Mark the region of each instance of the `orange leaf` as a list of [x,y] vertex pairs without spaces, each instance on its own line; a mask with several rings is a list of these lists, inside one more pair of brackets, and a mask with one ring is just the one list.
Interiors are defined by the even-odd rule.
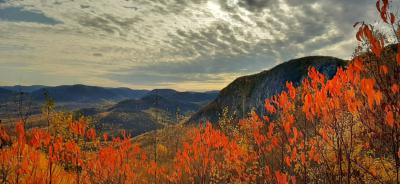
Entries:
[[386,75],[388,72],[388,67],[385,65],[381,65],[380,67],[380,71],[384,74]]
[[381,102],[383,97],[383,96],[382,92],[378,91],[379,92],[376,92],[374,96],[375,96],[375,101],[378,106]]
[[288,102],[288,96],[286,92],[282,92],[279,96],[279,106],[281,107],[285,107]]
[[288,176],[284,173],[279,172],[281,171],[275,171],[276,181],[277,179],[277,184],[288,184],[287,177]]
[[291,127],[291,123],[289,122],[285,122],[283,126],[284,126],[284,129],[286,134],[290,134]]
[[270,120],[271,119],[267,116],[263,116],[264,121],[269,122]]
[[301,153],[301,162],[304,166],[306,163],[306,158],[304,153]]
[[329,139],[325,130],[326,129],[321,128],[319,131],[319,132],[321,135],[323,139],[323,140],[328,142],[329,140]]
[[271,138],[272,136],[275,124],[274,123],[270,123],[268,129],[268,133],[267,134],[268,138]]
[[271,143],[272,147],[277,147],[279,144],[279,139],[278,138],[274,136],[271,140]]
[[394,126],[394,116],[392,111],[388,110],[386,112],[386,121],[389,126],[392,127]]
[[18,122],[20,123],[17,123],[16,127],[16,131],[18,135],[18,145],[21,146],[23,147],[21,148],[24,148],[25,134],[25,130],[24,126],[22,122]]
[[313,146],[312,146],[310,151],[309,152],[309,158],[310,160],[314,159],[314,157],[316,153],[315,147]]
[[294,100],[296,95],[296,89],[294,87],[292,82],[286,82],[286,86],[288,89],[290,97]]
[[108,141],[108,134],[106,133],[104,133],[103,136],[104,141]]
[[376,94],[374,89],[375,81],[374,79],[362,79],[361,82],[361,90],[363,94],[367,96],[368,100],[368,103],[371,110],[373,108],[373,104],[374,100],[376,101],[380,100],[381,94]]
[[288,167],[292,166],[291,165],[291,162],[289,156],[286,156],[285,158],[285,162]]
[[391,91],[395,94],[399,92],[399,85],[397,84],[393,84],[391,87]]
[[399,158],[400,156],[400,149],[399,147],[398,156]]
[[296,160],[297,152],[297,148],[295,147],[292,152],[291,159],[292,160]]
[[88,139],[93,140],[96,138],[96,133],[95,129],[92,128],[90,129],[85,133],[88,135],[86,135]]
[[[255,111],[252,111],[251,114],[253,122],[260,122],[261,121],[260,118]],[[211,123],[207,123],[207,125],[211,125]]]
[[265,174],[268,178],[271,174],[271,172],[269,166],[266,166],[265,169]]
[[276,112],[276,111],[275,107],[271,104],[269,99],[265,100],[265,108],[268,112],[272,114]]
[[356,59],[355,57],[354,64],[355,70],[358,71],[358,72],[363,70],[363,63],[362,58],[361,60],[358,56]]

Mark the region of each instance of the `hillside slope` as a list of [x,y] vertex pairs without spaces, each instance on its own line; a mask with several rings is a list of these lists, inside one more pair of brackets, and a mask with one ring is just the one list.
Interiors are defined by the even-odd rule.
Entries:
[[150,94],[140,99],[136,100],[135,99],[122,101],[117,104],[109,109],[109,111],[129,112],[140,111],[145,110],[151,108],[155,108],[174,113],[177,111],[185,112],[198,110],[200,108],[199,105],[197,105],[189,101],[188,102],[175,100],[176,99],[163,97],[159,95]]
[[264,111],[264,100],[282,91],[285,87],[286,81],[290,81],[297,85],[300,83],[303,78],[307,76],[307,72],[309,67],[313,66],[319,71],[331,77],[335,74],[338,66],[345,66],[346,62],[343,60],[337,58],[324,56],[311,56],[292,60],[285,62],[269,70],[263,71],[257,74],[240,77],[235,80],[222,90],[217,98],[192,116],[187,123],[197,123],[208,120],[214,123],[218,121],[218,119],[224,108],[228,109],[229,114],[235,114],[235,119],[245,116],[253,109],[260,113]]
[[170,89],[155,89],[151,91],[150,90],[149,95],[158,95],[163,97],[169,99],[177,101],[188,102],[199,104],[205,104],[215,99],[218,95],[218,91],[202,92],[181,92]]

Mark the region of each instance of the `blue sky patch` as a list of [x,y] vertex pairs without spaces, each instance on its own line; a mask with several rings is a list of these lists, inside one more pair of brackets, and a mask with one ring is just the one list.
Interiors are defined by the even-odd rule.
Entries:
[[[0,20],[2,20],[14,22],[30,22],[44,24],[51,25],[55,25],[63,22],[61,22],[57,20],[47,16],[40,12],[35,12],[24,10],[23,8],[19,7],[7,7],[9,8],[4,8],[0,9]],[[1,3],[5,0],[0,0]]]

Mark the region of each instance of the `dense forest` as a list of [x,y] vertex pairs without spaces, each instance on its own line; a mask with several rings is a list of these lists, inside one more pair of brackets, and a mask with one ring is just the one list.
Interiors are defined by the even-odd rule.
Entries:
[[307,77],[297,87],[290,82],[286,82],[287,89],[279,94],[265,100],[265,114],[253,113],[237,122],[229,118],[229,113],[225,112],[218,123],[214,122],[197,125],[177,125],[133,138],[127,133],[123,131],[117,136],[105,134],[100,136],[89,117],[76,117],[68,113],[57,112],[54,108],[54,104],[50,99],[41,110],[47,122],[47,126],[39,128],[28,128],[27,119],[21,119],[14,128],[0,127],[0,182],[5,183],[203,183],[394,183],[400,184],[400,59],[400,25],[398,16],[394,14],[388,0],[378,0],[376,4],[377,12],[384,25],[376,27],[360,21],[353,26],[359,31],[355,37],[359,43],[352,58],[345,67],[339,68],[333,78],[329,79],[314,68],[309,68]]

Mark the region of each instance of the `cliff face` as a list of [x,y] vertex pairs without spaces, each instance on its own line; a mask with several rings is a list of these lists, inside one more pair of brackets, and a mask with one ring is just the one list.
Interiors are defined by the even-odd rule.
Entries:
[[253,109],[260,113],[264,113],[264,100],[280,92],[285,89],[286,81],[290,81],[297,85],[307,76],[308,68],[312,66],[316,68],[319,72],[323,73],[329,77],[331,77],[335,74],[338,67],[347,65],[345,61],[337,58],[324,56],[311,56],[292,60],[285,62],[269,70],[252,75],[240,77],[235,80],[221,91],[216,99],[196,113],[191,117],[187,123],[198,123],[207,120],[216,123],[224,108],[228,108],[229,114],[235,114],[235,118],[241,118]]

